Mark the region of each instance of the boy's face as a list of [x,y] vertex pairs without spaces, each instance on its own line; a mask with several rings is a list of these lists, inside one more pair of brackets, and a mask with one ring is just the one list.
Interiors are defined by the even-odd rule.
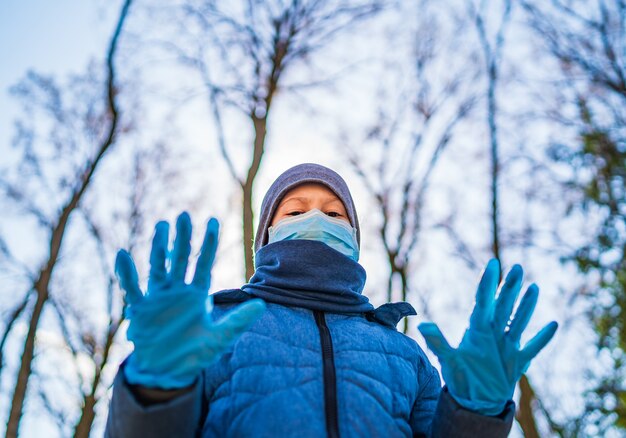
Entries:
[[305,213],[313,209],[317,209],[332,217],[343,220],[350,224],[345,207],[341,201],[332,191],[322,184],[314,183],[305,183],[294,188],[287,192],[281,201],[272,219],[271,226],[273,226],[283,219]]

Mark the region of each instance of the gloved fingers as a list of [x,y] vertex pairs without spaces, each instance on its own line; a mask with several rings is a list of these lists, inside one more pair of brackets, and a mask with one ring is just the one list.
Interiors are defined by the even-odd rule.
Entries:
[[445,338],[436,324],[426,322],[428,323],[422,323],[418,325],[418,329],[424,338],[428,346],[440,360],[440,361],[445,360],[453,354],[454,350]]
[[539,289],[536,284],[531,284],[523,296],[510,326],[508,336],[514,343],[519,343],[522,333],[526,328],[534,311],[538,298]]
[[232,341],[244,332],[259,318],[266,308],[265,302],[259,299],[253,299],[238,306],[227,314],[214,324],[215,331],[221,335],[221,338],[226,345]]
[[517,264],[512,267],[507,276],[504,283],[500,289],[496,303],[493,318],[493,326],[495,333],[499,334],[503,333],[511,317],[514,306],[520,291],[523,277],[523,271],[520,265]]
[[489,328],[493,313],[495,293],[499,282],[500,272],[500,265],[498,259],[491,259],[488,263],[484,271],[476,293],[476,303],[470,318],[470,328],[483,331]]
[[169,225],[166,221],[161,221],[156,224],[152,244],[150,256],[150,269],[148,291],[152,290],[157,284],[166,282],[167,276],[166,263],[168,248]]
[[216,218],[211,218],[208,222],[203,242],[198,259],[192,283],[195,286],[203,290],[208,290],[210,286],[211,275],[211,271],[217,249],[219,229],[219,223]]
[[184,282],[190,254],[191,250],[191,246],[190,242],[191,238],[192,226],[190,217],[187,212],[183,212],[177,219],[176,228],[176,235],[173,249],[171,257],[172,257],[171,272],[170,270],[171,279],[176,282]]
[[139,287],[137,270],[130,254],[124,250],[119,250],[116,257],[115,266],[115,271],[121,288],[126,292],[124,297],[125,303],[132,305],[140,301],[144,297]]
[[557,322],[553,321],[540,330],[538,334],[533,337],[524,347],[520,352],[520,354],[522,361],[529,362],[544,348],[554,335],[558,327]]

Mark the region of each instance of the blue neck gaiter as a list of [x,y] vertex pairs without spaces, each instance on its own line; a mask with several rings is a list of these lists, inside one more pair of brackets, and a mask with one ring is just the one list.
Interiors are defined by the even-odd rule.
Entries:
[[350,258],[334,250],[324,243],[313,240],[286,240],[265,245],[258,250],[255,257],[256,270],[250,281],[241,288],[244,292],[269,302],[290,306],[339,313],[362,313],[374,310],[367,297],[362,294],[366,278],[366,272],[362,266]]

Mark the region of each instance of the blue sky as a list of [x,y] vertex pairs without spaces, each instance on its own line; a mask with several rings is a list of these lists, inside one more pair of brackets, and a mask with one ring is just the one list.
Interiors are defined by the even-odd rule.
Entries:
[[98,0],[92,1],[70,0],[45,1],[40,0],[5,0],[0,3],[0,57],[1,61],[0,74],[0,148],[5,148],[11,136],[11,126],[16,106],[8,94],[8,88],[19,80],[29,68],[41,73],[54,75],[59,78],[68,73],[80,71],[85,67],[89,59],[95,56],[102,57],[111,31],[111,19],[116,8],[113,4]]

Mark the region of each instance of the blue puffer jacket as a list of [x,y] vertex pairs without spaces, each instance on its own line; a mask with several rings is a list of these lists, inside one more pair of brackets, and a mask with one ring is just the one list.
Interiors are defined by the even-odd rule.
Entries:
[[[393,308],[388,306],[380,312],[365,310],[374,308],[359,294],[365,279],[363,270],[345,263],[344,256],[324,252],[320,262],[302,263],[302,248],[290,255],[292,247],[273,244],[271,250],[257,255],[257,273],[244,289],[215,294],[215,317],[219,318],[237,302],[252,296],[260,296],[268,302],[266,313],[217,362],[205,370],[198,382],[188,393],[162,404],[143,405],[135,398],[120,371],[115,381],[106,432],[109,437],[141,436],[266,437],[351,437],[466,436],[500,437],[508,435],[514,411],[512,403],[500,417],[485,417],[460,408],[440,385],[439,375],[415,341],[395,330],[395,321],[405,313],[396,311],[394,323]],[[297,267],[297,275],[290,281],[291,289],[287,290],[283,280]],[[314,241],[307,249],[317,251],[319,243]],[[326,288],[329,279],[334,279],[333,287]],[[351,306],[361,312],[347,312]]]
[[[204,379],[204,395],[209,403],[209,411],[203,426],[204,436],[276,436],[276,432],[283,431],[303,437],[322,437],[333,424],[327,425],[327,415],[331,415],[332,402],[337,405],[339,435],[344,437],[365,436],[409,436],[413,433],[427,434],[440,392],[440,377],[415,342],[400,333],[360,316],[330,314],[302,309],[292,309],[269,303],[266,313],[215,366],[207,370]],[[331,364],[325,369],[323,347],[324,342],[329,342]],[[335,386],[329,380],[328,373],[335,373]],[[324,341],[324,326],[328,331],[328,338]]]

